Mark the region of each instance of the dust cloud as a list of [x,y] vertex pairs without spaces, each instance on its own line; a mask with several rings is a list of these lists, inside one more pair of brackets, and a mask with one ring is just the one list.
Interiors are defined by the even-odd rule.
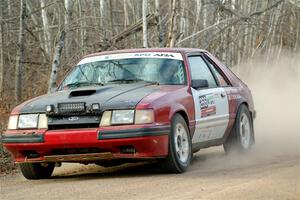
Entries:
[[292,56],[287,54],[283,57],[274,59],[275,60],[267,62],[262,58],[259,60],[250,62],[246,64],[235,67],[235,70],[238,76],[251,88],[257,113],[257,117],[254,122],[255,129],[256,143],[254,151],[263,155],[268,155],[272,156],[279,155],[300,155],[300,121],[299,117],[300,109],[300,92],[299,79],[300,55],[296,56]]
[[219,170],[223,169],[227,170],[231,170],[236,168],[254,166],[256,167],[291,159],[300,159],[300,121],[299,117],[300,113],[300,84],[299,80],[300,60],[300,53],[298,56],[286,54],[284,57],[267,62],[263,58],[233,67],[233,71],[246,83],[251,90],[253,95],[255,108],[257,112],[257,117],[254,121],[255,140],[255,144],[250,153],[245,156],[236,152],[226,157],[222,147],[216,147],[202,150],[194,157],[195,161],[200,161],[204,171]]

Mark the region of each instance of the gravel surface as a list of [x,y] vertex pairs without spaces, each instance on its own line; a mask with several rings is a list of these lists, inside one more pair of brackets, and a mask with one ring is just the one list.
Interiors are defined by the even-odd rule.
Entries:
[[94,165],[64,164],[62,167],[56,168],[53,177],[47,180],[40,180],[30,181],[25,179],[21,174],[11,175],[7,175],[0,177],[1,185],[0,199],[145,199],[259,199],[300,199],[300,154],[288,155],[279,155],[258,154],[258,150],[254,150],[248,155],[225,155],[222,148],[216,147],[203,150],[194,156],[192,165],[186,173],[182,174],[164,174],[155,169],[155,165],[142,163],[140,164],[129,164],[117,167],[109,168],[105,168]]

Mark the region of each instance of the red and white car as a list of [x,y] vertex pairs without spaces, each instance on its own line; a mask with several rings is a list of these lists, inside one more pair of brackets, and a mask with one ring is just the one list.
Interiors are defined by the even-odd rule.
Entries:
[[26,178],[31,179],[47,178],[51,176],[54,167],[62,162],[94,163],[104,165],[148,159],[156,159],[166,171],[180,173],[185,171],[191,162],[193,153],[203,148],[219,145],[223,145],[226,152],[235,149],[246,152],[254,143],[253,121],[255,114],[251,92],[247,86],[223,64],[207,51],[199,49],[152,48],[154,49],[137,49],[106,52],[91,54],[82,59],[69,73],[53,93],[37,97],[25,102],[13,109],[9,119],[8,129],[2,135],[1,140],[4,145],[12,154],[16,162],[20,164],[21,171]]

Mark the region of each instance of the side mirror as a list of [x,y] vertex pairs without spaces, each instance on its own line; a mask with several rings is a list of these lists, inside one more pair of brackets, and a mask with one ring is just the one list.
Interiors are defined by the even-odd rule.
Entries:
[[204,79],[194,79],[196,80],[192,80],[191,83],[191,87],[197,90],[198,89],[204,88],[208,88],[209,86],[208,81]]

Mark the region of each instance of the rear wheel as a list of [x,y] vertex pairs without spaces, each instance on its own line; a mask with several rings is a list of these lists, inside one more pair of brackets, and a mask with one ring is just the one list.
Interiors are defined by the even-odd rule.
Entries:
[[171,132],[169,138],[169,152],[168,157],[161,161],[161,166],[164,171],[169,172],[176,173],[180,173],[185,172],[191,161],[192,157],[192,152],[190,135],[189,130],[185,121],[181,115],[177,114],[173,117],[172,122]]
[[21,171],[24,177],[28,179],[45,179],[51,177],[52,174],[55,167],[55,163],[21,163],[20,166]]
[[242,152],[246,152],[250,150],[254,142],[254,138],[253,123],[248,109],[245,105],[241,105],[239,108],[234,126],[227,140],[224,144],[224,149],[227,153],[233,151],[231,150],[236,150]]

